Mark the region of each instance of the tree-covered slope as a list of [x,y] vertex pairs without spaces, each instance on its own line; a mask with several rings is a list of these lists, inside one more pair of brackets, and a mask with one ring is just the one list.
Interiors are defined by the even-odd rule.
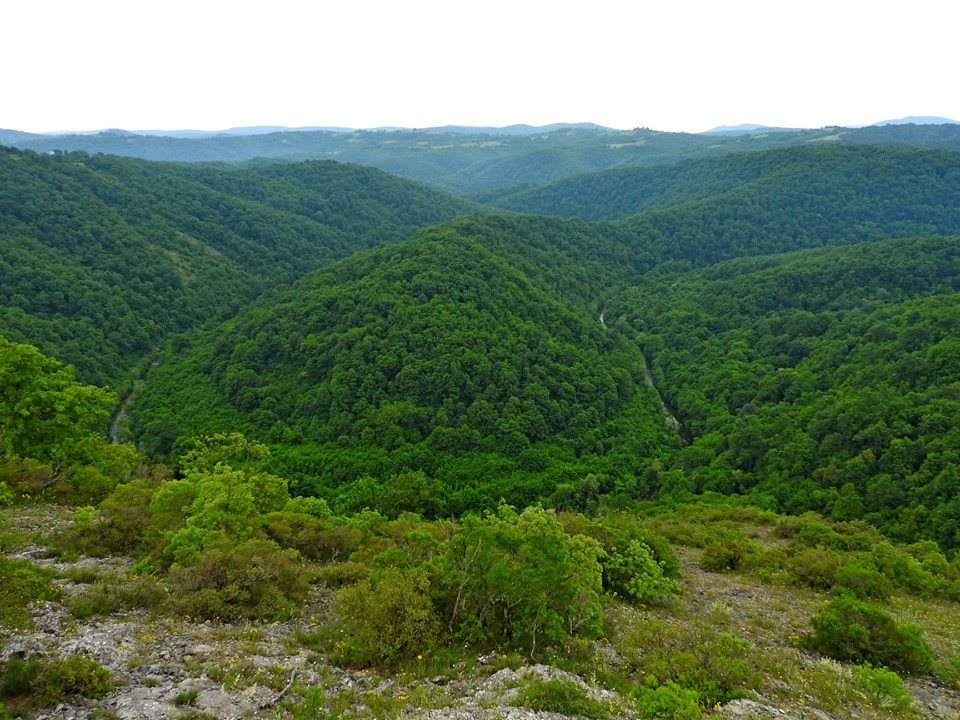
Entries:
[[367,492],[356,481],[370,475],[372,487],[402,473],[421,471],[440,484],[432,494],[450,510],[494,504],[500,497],[526,502],[549,493],[561,482],[579,482],[587,473],[608,474],[629,482],[652,458],[677,443],[644,379],[642,354],[576,305],[557,300],[457,224],[425,230],[409,241],[358,254],[316,272],[212,332],[152,372],[146,390],[134,405],[135,433],[155,453],[169,452],[176,437],[236,429],[274,444],[278,469],[316,493]]
[[960,453],[960,237],[903,239],[729,262],[691,273],[650,273],[639,286],[624,294],[608,316],[636,330],[653,363],[658,388],[695,438],[660,479],[667,488],[755,493],[793,512],[813,509],[843,520],[866,518],[894,537],[934,539],[948,547],[960,546],[960,501],[957,494]]
[[[803,147],[740,153],[655,167],[629,167],[573,177],[488,199],[496,207],[530,213],[579,217],[589,220],[625,219],[642,212],[649,214],[649,222],[659,231],[672,234],[685,225],[700,232],[733,220],[755,226],[756,230],[796,231],[800,227],[808,234],[829,232],[826,224],[840,221],[842,215],[852,215],[848,223],[876,223],[878,231],[900,231],[896,223],[926,223],[930,230],[950,231],[957,226],[956,196],[960,191],[960,154],[889,146],[837,145],[810,145]],[[786,216],[784,228],[776,225],[779,216]]]
[[0,332],[11,340],[30,343],[74,366],[82,379],[100,384],[115,382],[166,335],[231,313],[265,289],[294,280],[305,272],[360,248],[402,239],[420,226],[452,218],[468,208],[466,204],[416,184],[394,178],[376,170],[324,162],[247,170],[166,164],[80,154],[46,156],[5,149],[0,154]]
[[151,160],[199,162],[288,161],[330,159],[376,167],[393,174],[463,193],[497,192],[520,185],[540,185],[572,175],[620,167],[672,164],[686,159],[712,157],[742,152],[811,144],[889,144],[960,151],[960,125],[891,125],[877,128],[827,128],[742,135],[712,135],[657,131],[643,128],[621,131],[572,127],[521,135],[492,132],[452,132],[445,129],[335,132],[327,131],[289,131],[247,135],[229,134],[199,138],[165,137],[110,131],[97,134],[46,136],[0,131],[0,142],[41,152],[76,151],[136,157]]

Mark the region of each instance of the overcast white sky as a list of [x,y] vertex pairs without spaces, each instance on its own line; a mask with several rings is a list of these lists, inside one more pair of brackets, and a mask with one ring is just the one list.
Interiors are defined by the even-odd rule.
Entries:
[[113,128],[214,130],[253,125],[376,127],[383,126],[423,127],[450,124],[502,126],[515,123],[594,122],[612,127],[699,132],[720,125],[751,123],[792,127],[865,124],[912,115],[934,115],[960,120],[956,23],[948,0],[912,0],[908,3],[870,3],[851,0],[772,1],[768,0],[591,0],[584,2],[513,0],[461,3],[450,0],[269,0],[167,0],[153,3],[124,0],[7,0],[2,7],[0,127],[35,132]]

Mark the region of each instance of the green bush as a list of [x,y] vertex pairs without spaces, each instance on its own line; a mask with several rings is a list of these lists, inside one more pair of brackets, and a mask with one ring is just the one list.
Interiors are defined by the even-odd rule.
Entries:
[[750,551],[749,542],[744,538],[731,534],[708,543],[702,552],[699,564],[702,569],[711,572],[721,572],[741,569]]
[[826,591],[833,587],[837,571],[840,565],[840,557],[836,552],[819,547],[814,547],[805,549],[793,558],[789,568],[796,574],[801,583],[813,589]]
[[98,615],[107,615],[123,610],[156,608],[162,604],[167,595],[162,586],[157,580],[149,577],[143,577],[130,581],[126,581],[113,577],[107,577],[93,584],[83,591],[71,595],[66,602],[67,607],[75,618],[82,620]]
[[703,714],[698,702],[698,694],[695,690],[683,688],[674,682],[669,681],[656,687],[640,686],[634,693],[637,710],[641,718],[652,720],[699,720]]
[[809,649],[841,661],[864,663],[886,667],[899,672],[914,673],[929,673],[933,667],[933,653],[922,637],[918,628],[898,624],[888,615],[850,595],[844,595],[832,601],[818,614],[811,619],[813,633],[806,638],[806,644]]
[[639,603],[664,600],[670,595],[680,593],[681,589],[678,581],[666,576],[663,565],[657,562],[650,548],[644,543],[634,539],[623,553],[615,552],[600,559],[604,573],[604,580],[607,588],[629,599]]
[[847,591],[862,599],[866,598],[885,599],[889,597],[891,592],[891,583],[886,577],[873,568],[866,567],[856,562],[849,562],[839,567],[835,573],[834,582],[834,587]]
[[5,699],[26,697],[31,693],[35,680],[42,668],[41,661],[34,659],[24,659],[13,658],[0,664],[0,697]]
[[700,707],[709,707],[744,695],[746,690],[756,685],[759,678],[748,662],[751,650],[749,643],[725,633],[719,633],[710,626],[676,624],[653,618],[648,619],[617,637],[618,646],[624,658],[626,670],[647,683],[652,678],[661,686],[673,681],[678,687],[694,692]]
[[113,689],[113,685],[110,681],[110,671],[95,661],[80,655],[70,655],[63,659],[57,658],[44,663],[33,680],[31,687],[34,697],[34,704],[38,707],[49,707],[76,695],[92,698],[102,697]]
[[515,706],[524,707],[537,711],[554,713],[572,717],[583,717],[603,720],[609,716],[609,710],[604,704],[589,698],[585,688],[570,680],[550,679],[548,680],[536,680],[522,687],[513,703]]
[[340,626],[346,635],[335,644],[335,656],[340,661],[353,666],[394,668],[406,661],[427,653],[440,635],[440,624],[435,614],[429,595],[429,581],[422,572],[387,568],[376,576],[340,590],[336,594],[335,604]]
[[15,628],[29,627],[31,620],[28,607],[31,602],[52,599],[55,594],[46,575],[27,560],[9,559],[0,555],[0,625]]
[[259,540],[234,541],[221,534],[210,538],[194,564],[184,566],[174,565],[170,572],[170,579],[173,586],[170,602],[179,612],[196,617],[229,619],[246,618],[266,620],[280,620],[292,616],[305,599],[309,588],[300,562],[294,551],[284,551],[271,541]]

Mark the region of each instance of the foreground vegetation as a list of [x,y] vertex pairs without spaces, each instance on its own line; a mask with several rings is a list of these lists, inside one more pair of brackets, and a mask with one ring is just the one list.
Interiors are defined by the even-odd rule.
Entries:
[[[914,677],[960,691],[960,650],[955,641],[960,566],[930,541],[898,546],[863,522],[833,522],[815,514],[789,517],[710,494],[695,502],[668,495],[627,512],[601,506],[590,515],[535,506],[520,510],[507,505],[454,520],[428,519],[412,512],[333,514],[322,498],[291,497],[285,480],[267,471],[268,449],[237,434],[198,437],[179,457],[177,473],[144,463],[107,463],[130,448],[94,444],[84,429],[89,418],[81,413],[73,423],[61,415],[41,441],[26,433],[5,452],[2,487],[10,525],[1,537],[7,553],[29,541],[14,521],[38,502],[89,502],[53,535],[37,536],[61,568],[84,556],[130,558],[129,570],[116,574],[38,568],[24,560],[3,559],[0,616],[7,633],[30,630],[33,602],[61,603],[76,623],[137,612],[147,622],[203,623],[203,627],[256,628],[262,622],[289,623],[287,647],[314,679],[304,684],[278,666],[233,683],[265,682],[280,695],[272,711],[280,716],[308,717],[307,712],[392,715],[406,707],[464,701],[432,695],[416,684],[440,674],[470,683],[490,682],[497,671],[545,661],[566,675],[501,675],[503,702],[585,717],[695,718],[742,698],[779,707],[808,705],[838,717],[923,717],[910,689]],[[122,668],[107,669],[80,654],[63,657],[11,657],[3,662],[0,687],[10,712],[29,713],[82,695],[94,702],[110,693]],[[325,667],[392,677],[390,698],[360,710],[350,693],[321,694]],[[7,344],[5,356],[35,358],[25,373],[59,399],[91,395],[93,404],[109,402],[30,349]],[[98,498],[89,485],[70,482],[73,473],[97,469],[103,479]],[[58,435],[65,449],[57,459],[28,457]],[[209,678],[230,669],[208,663],[194,671]],[[189,706],[198,700],[185,689],[175,705]],[[71,580],[74,590],[64,595],[60,578]],[[912,622],[923,614],[923,630]]]

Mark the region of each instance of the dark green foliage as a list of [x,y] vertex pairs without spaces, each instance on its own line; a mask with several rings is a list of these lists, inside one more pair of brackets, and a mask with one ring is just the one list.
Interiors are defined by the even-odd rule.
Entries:
[[960,215],[951,200],[960,188],[957,154],[890,147],[812,145],[757,153],[741,153],[659,167],[625,168],[568,178],[553,184],[521,191],[498,202],[503,207],[524,212],[580,217],[589,220],[629,219],[646,249],[656,248],[662,259],[687,260],[699,264],[735,257],[938,232],[952,235],[960,231]]
[[360,248],[401,239],[416,228],[460,215],[469,205],[374,170],[321,162],[278,168],[234,170],[151,163],[78,153],[51,157],[2,149],[0,153],[0,335],[28,343],[75,366],[83,381],[119,386],[169,336],[211,319],[228,316],[259,293]]
[[950,548],[958,541],[950,491],[960,440],[954,420],[960,411],[955,379],[960,375],[960,356],[951,350],[960,320],[960,245],[956,238],[935,237],[890,241],[725,263],[691,274],[652,274],[615,309],[642,333],[640,340],[651,356],[656,385],[694,436],[693,444],[679,453],[673,466],[682,472],[659,474],[665,490],[753,492],[793,514],[812,509],[838,520],[867,519],[898,540],[932,539]]
[[927,673],[933,669],[933,654],[917,628],[898,624],[889,616],[877,609],[848,595],[842,595],[828,604],[820,613],[812,618],[813,634],[807,637],[805,642],[810,649],[842,661],[879,665],[904,673]]
[[[584,477],[587,466],[627,475],[673,440],[643,379],[643,365],[636,349],[573,304],[556,300],[486,247],[488,226],[466,222],[423,232],[408,242],[357,255],[308,277],[288,292],[252,310],[205,338],[183,359],[158,368],[137,404],[135,430],[152,447],[158,442],[153,418],[168,417],[181,432],[222,432],[235,428],[275,444],[272,465],[302,491],[326,495],[341,512],[371,507],[392,516],[410,509],[436,515],[493,505],[501,498],[524,505],[546,494],[571,472]],[[205,408],[227,408],[210,416]]]

